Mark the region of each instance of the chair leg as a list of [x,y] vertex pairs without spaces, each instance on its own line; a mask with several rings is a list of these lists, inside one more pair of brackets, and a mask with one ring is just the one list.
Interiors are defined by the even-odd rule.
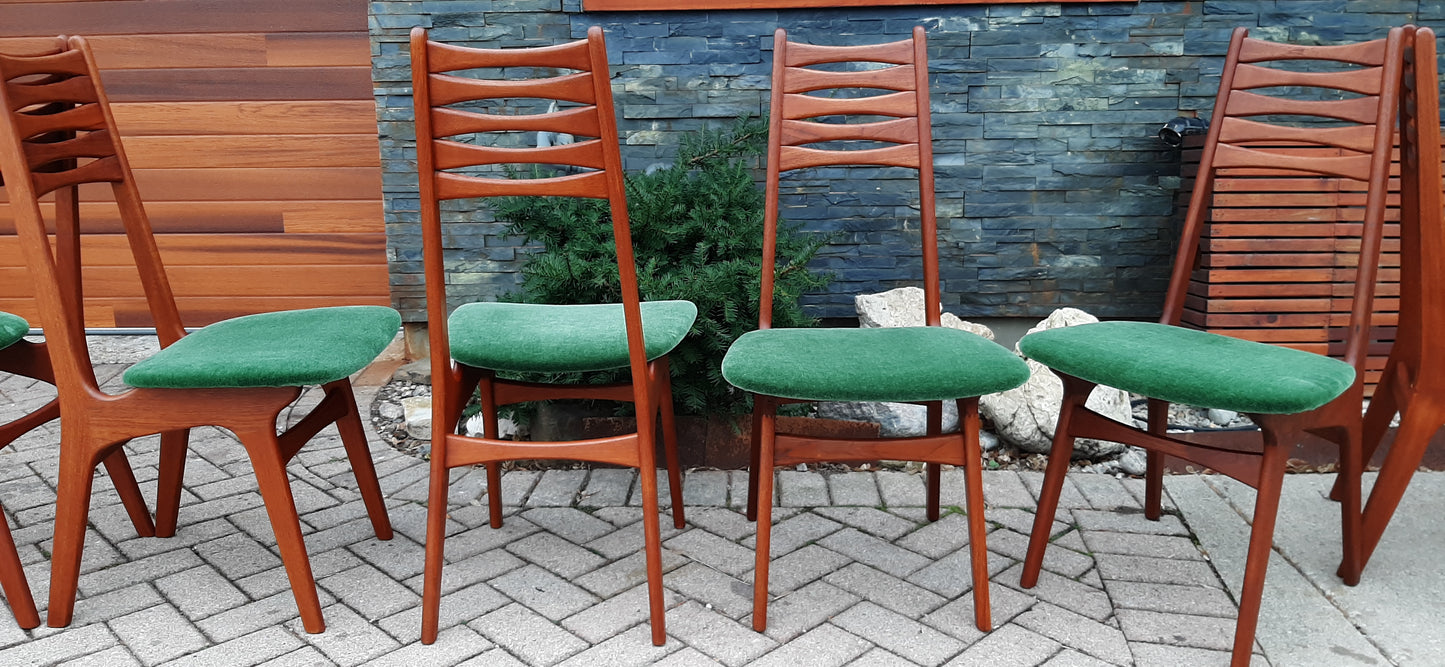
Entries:
[[1434,405],[1427,405],[1418,394],[1415,403],[1406,407],[1393,443],[1376,479],[1363,512],[1358,555],[1360,569],[1366,566],[1399,504],[1433,436],[1445,420],[1445,412]]
[[[14,616],[20,628],[29,629],[37,627],[40,623],[38,612],[8,524],[0,525],[0,584]],[[0,513],[0,523],[5,521],[4,515]]]
[[346,411],[336,422],[340,435],[376,536],[381,540],[388,540],[394,537],[374,466],[352,387],[349,380],[343,379],[333,384],[328,390],[337,392],[342,396]]
[[157,494],[155,532],[158,537],[170,537],[175,534],[178,518],[188,446],[189,429],[162,432],[160,436],[159,471],[157,482]]
[[659,408],[664,447],[664,454],[668,472],[674,527],[680,529],[685,528],[685,518],[682,486],[683,482],[678,451],[678,443],[670,378],[670,369],[665,356],[660,360],[653,363],[658,383],[655,395]]
[[1250,541],[1247,554],[1230,667],[1246,667],[1250,663],[1259,615],[1266,572],[1272,550],[1272,541],[1281,493],[1287,453],[1294,439],[1286,439],[1279,433],[1267,429],[1264,451],[1260,467]]
[[1337,486],[1343,481],[1341,504],[1342,559],[1337,573],[1346,585],[1353,586],[1358,584],[1361,572],[1361,565],[1359,561],[1361,517],[1361,489],[1362,459],[1361,432],[1359,426],[1342,428],[1340,444],[1340,469],[1336,481]]
[[148,538],[157,534],[149,511],[122,445],[118,445],[103,461],[108,474],[139,536]]
[[489,524],[492,529],[500,529],[503,524],[503,511],[501,499],[502,477],[501,464],[497,462],[487,462],[485,466],[486,472],[489,515]]
[[756,632],[765,632],[767,624],[768,578],[770,555],[771,509],[772,504],[775,431],[775,406],[770,403],[760,406],[761,399],[755,405],[754,416],[760,438],[756,441],[755,454],[756,462],[749,475],[756,479],[757,493],[753,500],[757,513],[757,524],[755,554],[753,627]]
[[[483,417],[483,437],[494,440],[499,438],[499,418],[495,399],[496,393],[492,375],[488,374],[478,379],[481,413]],[[486,462],[487,491],[490,527],[497,530],[503,526],[502,492],[501,481],[501,462]],[[443,479],[447,479],[444,473]]]
[[62,422],[62,437],[57,488],[56,513],[51,559],[51,575],[46,624],[51,627],[64,627],[70,624],[73,614],[93,480],[94,461],[87,452],[79,449],[83,444],[82,434],[68,433]]
[[[446,530],[449,471],[445,464],[445,443],[434,439],[433,454],[430,464],[430,474],[427,513],[422,611],[422,627],[421,640],[423,644],[431,644],[436,641],[438,633],[442,570],[444,565],[444,544]],[[489,481],[489,492],[498,488]],[[489,480],[493,465],[488,465]],[[434,430],[434,438],[441,434]]]
[[1076,409],[1081,409],[1092,388],[1091,384],[1082,390],[1082,397],[1073,385],[1082,381],[1065,379],[1066,392],[1061,409],[1041,491],[1037,510],[1021,575],[1021,585],[1028,589],[1036,585],[1051,532],[1052,526],[1074,446],[1075,437],[1069,431],[1072,415]]
[[746,518],[750,521],[756,521],[758,514],[758,506],[760,458],[760,448],[762,428],[762,415],[758,406],[761,397],[755,396],[749,445],[750,451],[750,458],[748,484],[748,493],[746,509]]
[[[1393,362],[1387,362],[1363,419],[1362,439],[1359,454],[1358,470],[1362,473],[1369,460],[1373,457],[1396,414],[1401,409],[1400,398],[1395,392],[1397,376],[1402,370],[1400,364]],[[1329,495],[1330,499],[1338,501],[1343,499],[1345,479],[1338,475]]]
[[[1163,488],[1164,454],[1152,450],[1146,452],[1145,517],[1150,520],[1158,521],[1162,513],[1162,494]],[[1164,435],[1167,430],[1169,403],[1161,400],[1148,399],[1147,432],[1156,435]]]
[[323,632],[325,627],[318,596],[287,474],[273,425],[269,423],[250,431],[237,433],[251,458],[258,484],[302,621],[305,631],[313,634]]
[[[926,491],[926,516],[929,521],[937,521],[940,515],[941,479],[941,465],[936,463],[925,463]],[[942,435],[942,419],[943,415],[942,402],[928,402],[927,407],[927,435]]]
[[970,546],[971,571],[974,591],[975,617],[976,628],[983,632],[992,631],[987,545],[986,540],[985,506],[981,471],[982,465],[982,453],[979,439],[981,427],[978,415],[978,398],[962,399],[957,402],[960,421],[960,434],[963,438],[965,467],[966,505]]
[[638,440],[640,491],[642,496],[644,540],[652,639],[654,645],[661,646],[666,644],[664,591],[662,585],[662,572],[660,522],[655,454],[656,435],[651,427],[651,420],[638,419]]

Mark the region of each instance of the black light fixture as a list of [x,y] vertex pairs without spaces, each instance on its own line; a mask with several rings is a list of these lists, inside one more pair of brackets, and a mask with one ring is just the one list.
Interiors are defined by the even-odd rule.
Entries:
[[1178,146],[1182,144],[1185,136],[1206,134],[1209,126],[1208,120],[1202,118],[1178,116],[1170,120],[1159,129],[1157,134],[1160,139],[1171,146]]

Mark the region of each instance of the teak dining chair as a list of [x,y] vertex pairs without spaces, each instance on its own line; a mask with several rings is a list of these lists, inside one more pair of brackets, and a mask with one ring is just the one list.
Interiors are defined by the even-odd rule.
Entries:
[[[923,28],[917,27],[910,39],[871,46],[819,46],[790,42],[782,28],[775,33],[759,321],[759,330],[740,336],[725,355],[721,370],[729,383],[754,395],[751,461],[747,517],[757,521],[753,625],[758,632],[766,629],[773,473],[775,466],[820,461],[918,460],[928,463],[928,518],[939,518],[941,464],[964,467],[976,621],[980,630],[991,631],[977,396],[1016,387],[1029,377],[1025,363],[1003,347],[969,332],[940,326],[941,313],[926,43]],[[870,329],[773,329],[771,323],[781,172],[839,165],[870,165],[916,169],[920,191],[921,233],[927,327]],[[883,401],[924,403],[928,411],[928,436],[858,441],[777,433],[775,414],[779,405],[815,401]],[[942,434],[942,404],[956,399],[961,423],[958,433]]]
[[[684,519],[667,354],[685,337],[694,323],[697,308],[688,301],[640,301],[605,45],[601,28],[592,27],[584,40],[548,47],[505,49],[466,48],[430,41],[421,27],[411,31],[411,46],[433,398],[433,437],[423,601],[423,643],[437,639],[450,468],[486,464],[491,527],[502,526],[500,463],[518,459],[569,459],[631,466],[640,470],[645,548],[653,643],[666,643],[655,454],[656,420],[660,417],[671,492],[674,524],[681,529]],[[440,201],[497,196],[560,196],[608,200],[619,270],[621,304],[555,305],[492,302],[464,304],[448,316]],[[498,406],[545,399],[592,399],[634,403],[637,416],[637,432],[610,437],[566,442],[530,442],[499,439],[497,423]],[[608,385],[555,385],[500,379],[496,373],[595,371],[628,367],[632,381]],[[534,148],[505,145],[508,133],[552,132],[575,135],[576,143]],[[456,433],[465,403],[479,390],[484,437],[472,437]],[[576,172],[528,179],[506,178],[501,165],[563,165]],[[521,114],[507,100],[556,101],[560,110]],[[453,73],[482,68],[516,78],[476,78]]]
[[1430,28],[1405,27],[1404,72],[1399,104],[1401,184],[1401,264],[1399,321],[1390,355],[1364,418],[1361,462],[1338,478],[1334,495],[1337,499],[1360,485],[1359,475],[1380,444],[1397,411],[1402,420],[1363,511],[1357,556],[1357,570],[1349,572],[1342,563],[1340,576],[1352,584],[1374,552],[1434,434],[1445,424],[1445,348],[1427,337],[1445,325],[1445,215],[1442,197],[1440,106],[1435,34]]
[[[1288,452],[1306,431],[1338,442],[1345,486],[1342,493],[1343,571],[1358,579],[1359,476],[1364,368],[1370,336],[1370,319],[1383,230],[1403,32],[1394,28],[1385,39],[1344,46],[1293,46],[1250,39],[1243,28],[1233,33],[1176,260],[1161,322],[1103,322],[1034,333],[1020,341],[1021,352],[1055,370],[1064,379],[1065,395],[1021,579],[1026,588],[1037,582],[1075,438],[1086,437],[1134,444],[1149,449],[1145,512],[1150,520],[1160,515],[1163,453],[1196,462],[1258,489],[1232,656],[1236,667],[1249,663]],[[1200,268],[1197,253],[1208,221],[1215,179],[1224,175],[1276,177],[1282,172],[1356,181],[1368,191],[1358,238],[1352,301],[1342,361],[1313,353],[1179,327],[1189,282]],[[1165,435],[1169,403],[1232,410],[1250,415],[1263,431],[1262,448],[1242,449],[1188,443]],[[1098,383],[1120,388],[1149,398],[1147,432],[1126,426],[1085,408],[1085,400]],[[1240,272],[1274,276],[1303,267],[1241,267]],[[1302,99],[1258,93],[1260,89],[1311,91],[1316,95]],[[1332,71],[1298,71],[1297,61],[1316,61],[1337,68]],[[1328,125],[1284,125],[1280,120],[1312,117]]]
[[[25,319],[10,313],[0,312],[0,371],[53,383],[49,360],[42,343],[33,343],[22,338],[29,332],[29,324]],[[26,629],[37,627],[40,622],[38,614],[8,522],[0,515],[0,586],[19,626]],[[37,409],[0,426],[0,449],[36,427],[54,419],[59,415],[59,404],[56,398]]]
[[[391,308],[366,306],[325,308],[260,314],[223,321],[186,334],[88,45],[74,36],[51,53],[32,57],[0,57],[0,164],[50,350],[62,417],[48,625],[59,628],[71,622],[95,465],[104,459],[115,476],[121,446],[134,437],[161,434],[155,534],[170,537],[176,528],[190,427],[213,424],[233,431],[250,456],[305,629],[319,633],[325,626],[284,464],[327,424],[337,424],[377,537],[390,539],[390,528],[348,376],[370,363],[394,337],[401,317]],[[82,184],[110,184],[163,350],[125,371],[122,380],[133,388],[113,395],[98,386],[85,341],[83,304],[80,299],[78,241],[60,243],[53,255],[39,198],[53,192],[60,203],[53,221],[60,239],[78,239],[77,187]],[[322,385],[326,394],[318,406],[296,425],[278,436],[275,419],[309,385]]]

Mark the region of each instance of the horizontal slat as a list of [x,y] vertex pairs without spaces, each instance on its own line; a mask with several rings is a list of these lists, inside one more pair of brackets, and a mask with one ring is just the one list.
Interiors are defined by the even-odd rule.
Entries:
[[109,98],[115,102],[155,102],[315,100],[372,100],[371,71],[369,67],[248,67],[201,69],[128,69],[103,71],[102,78]]
[[[384,261],[385,234],[165,234],[155,237],[166,267],[190,265],[216,266],[237,265],[360,264]],[[91,235],[84,238],[82,246],[83,260],[88,266],[119,265],[132,265],[133,261],[129,246],[122,235]],[[22,257],[18,239],[13,236],[0,236],[0,256]]]
[[1364,180],[1368,179],[1371,160],[1368,155],[1337,157],[1325,157],[1281,154],[1271,151],[1263,151],[1225,144],[1220,144],[1216,149],[1214,166],[1218,169],[1255,167],[1264,166],[1269,169],[1287,169]]
[[915,66],[908,64],[861,71],[828,71],[797,67],[787,68],[784,78],[785,84],[784,93],[801,93],[825,89],[853,88],[878,89],[901,91],[916,89]]
[[818,142],[850,140],[890,141],[900,143],[917,143],[919,139],[919,126],[916,118],[901,118],[893,120],[851,124],[813,122],[797,120],[786,120],[782,122],[783,142],[788,145],[799,145]]
[[433,144],[436,169],[453,169],[472,166],[500,164],[544,164],[569,165],[595,169],[603,168],[603,149],[599,140],[537,148],[510,148],[479,146],[437,139]]
[[1221,122],[1220,142],[1239,143],[1259,141],[1299,140],[1313,140],[1319,143],[1361,152],[1369,152],[1373,145],[1375,129],[1374,125],[1353,125],[1344,127],[1314,128],[1288,126],[1264,123],[1243,118],[1226,117]]
[[379,143],[375,135],[347,134],[316,134],[310,135],[147,136],[124,137],[123,143],[133,168],[286,168],[309,167],[380,167]]
[[911,91],[857,98],[828,98],[805,95],[789,95],[785,104],[787,119],[794,120],[833,115],[875,115],[901,117],[911,116],[917,113],[917,94]]
[[500,196],[569,196],[603,198],[607,197],[605,172],[595,171],[554,178],[534,179],[489,179],[469,177],[451,173],[437,173],[436,178],[437,196],[441,199],[449,199]]
[[[1227,116],[1278,115],[1295,115],[1328,118],[1364,124],[1374,123],[1379,113],[1379,97],[1362,97],[1343,100],[1326,100],[1322,101],[1279,98],[1247,92],[1237,91],[1230,94],[1227,106]],[[1279,137],[1286,140],[1290,137]]]
[[1379,95],[1381,88],[1381,77],[1378,68],[1364,68],[1352,70],[1324,72],[1309,72],[1291,71],[1248,64],[1240,64],[1234,72],[1234,86],[1239,89],[1290,86],[1325,88],[1348,91],[1363,95]]
[[1386,51],[1386,40],[1381,39],[1368,42],[1340,45],[1299,45],[1246,38],[1243,42],[1239,55],[1240,62],[1249,63],[1271,60],[1304,59],[1315,60],[1336,60],[1364,66],[1378,66],[1383,64]]
[[[314,200],[319,198],[349,200],[373,200],[378,198],[381,186],[378,168],[354,167],[333,168],[259,169],[158,169],[136,170],[135,176],[143,201],[205,201]],[[111,191],[108,186],[88,185],[81,188],[82,201],[111,201]],[[8,196],[0,189],[0,202],[8,201]]]
[[492,80],[461,77],[443,74],[429,75],[430,99],[433,106],[442,106],[467,101],[491,99],[523,98],[554,99],[586,104],[593,104],[596,98],[591,75],[587,73],[575,73],[569,75],[542,79],[522,80]]
[[822,150],[793,146],[782,146],[779,164],[780,171],[820,166],[843,165],[874,165],[918,168],[920,163],[919,147],[915,144],[872,149],[856,150]]
[[[145,205],[152,227],[157,234],[180,233],[384,233],[382,202],[378,199],[374,201],[228,202],[199,201],[195,202],[152,202]],[[117,206],[109,202],[87,202],[80,207],[84,233],[122,233]],[[0,204],[0,235],[15,234],[9,204]],[[41,205],[43,216],[53,221],[53,204],[46,202]]]
[[353,0],[248,0],[242,3],[231,0],[114,0],[85,3],[85,11],[65,11],[51,3],[6,2],[4,19],[0,24],[0,36],[26,36],[64,34],[93,35],[126,34],[142,32],[191,33],[224,32],[263,32],[279,30],[301,32],[367,31],[366,12]]
[[319,133],[376,135],[375,101],[368,99],[358,101],[245,101],[112,103],[112,112],[122,136],[158,135],[245,135],[312,134]]
[[864,46],[830,46],[791,42],[787,43],[785,66],[798,67],[833,62],[856,61],[866,61],[899,64],[911,62],[914,48],[912,40],[902,40],[893,42]]
[[478,114],[445,108],[432,108],[431,113],[433,138],[440,138],[469,133],[508,131],[539,131],[580,135],[586,137],[600,137],[600,130],[596,106],[588,105],[545,114],[511,115]]
[[589,47],[585,39],[544,47],[513,49],[483,49],[460,47],[434,41],[427,41],[428,66],[431,73],[488,67],[544,67],[583,70],[589,69],[591,63]]

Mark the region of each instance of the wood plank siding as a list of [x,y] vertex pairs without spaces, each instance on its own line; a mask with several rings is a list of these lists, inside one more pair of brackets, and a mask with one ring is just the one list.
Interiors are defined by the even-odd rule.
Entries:
[[[1288,346],[1338,357],[1344,354],[1344,339],[1353,302],[1353,284],[1366,197],[1362,183],[1285,171],[1227,170],[1216,176],[1215,194],[1182,317],[1186,325],[1222,334]],[[1367,363],[1367,394],[1371,391],[1386,363],[1398,318],[1399,296],[1399,170],[1397,150],[1392,169],[1372,321],[1372,342]],[[1190,138],[1183,153],[1186,181],[1178,199],[1180,217],[1186,209],[1200,154],[1200,139]],[[1319,148],[1309,154],[1325,155]]]
[[[380,160],[372,89],[366,3],[355,0],[0,0],[0,51],[20,53],[37,44],[37,38],[65,34],[86,36],[91,42],[186,325],[197,326],[242,314],[311,306],[390,303],[382,206]],[[107,186],[82,187],[87,236],[83,247],[88,325],[102,327],[149,326],[150,322]],[[6,198],[0,187],[0,308],[37,321]]]

